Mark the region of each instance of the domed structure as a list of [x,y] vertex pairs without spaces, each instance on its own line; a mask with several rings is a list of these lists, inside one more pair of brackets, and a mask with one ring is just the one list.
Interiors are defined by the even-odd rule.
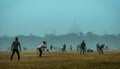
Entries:
[[77,33],[81,32],[80,26],[76,23],[76,19],[75,18],[73,25],[70,27],[69,32],[70,33]]

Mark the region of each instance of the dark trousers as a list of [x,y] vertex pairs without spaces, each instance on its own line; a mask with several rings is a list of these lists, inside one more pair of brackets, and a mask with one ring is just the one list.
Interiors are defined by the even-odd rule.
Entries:
[[81,48],[80,53],[80,54],[84,54],[85,53],[85,49],[83,48]]
[[42,50],[43,49],[39,48],[39,52],[40,52],[39,56],[42,57]]
[[16,52],[18,56],[18,60],[20,60],[20,56],[19,51],[18,49],[13,49],[12,52],[11,59],[10,57],[11,61],[15,52]]
[[103,49],[101,48],[100,47],[99,54],[103,54]]

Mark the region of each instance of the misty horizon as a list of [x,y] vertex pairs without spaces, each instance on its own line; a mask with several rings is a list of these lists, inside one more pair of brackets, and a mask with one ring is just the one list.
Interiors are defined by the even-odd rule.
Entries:
[[43,0],[45,1],[38,0],[32,1],[34,0],[22,0],[18,1],[14,0],[1,0],[0,3],[0,33],[1,31],[0,36],[4,36],[5,35],[9,36],[24,35],[30,35],[31,33],[38,36],[43,36],[47,34],[55,33],[56,35],[67,34],[65,33],[76,32],[82,32],[85,34],[90,31],[94,33],[95,34],[101,35],[108,34],[119,34],[120,32],[120,18],[120,7],[119,9],[120,3],[119,5],[120,1],[118,0],[95,0],[91,1],[87,0],[59,0],[61,1],[53,0]]

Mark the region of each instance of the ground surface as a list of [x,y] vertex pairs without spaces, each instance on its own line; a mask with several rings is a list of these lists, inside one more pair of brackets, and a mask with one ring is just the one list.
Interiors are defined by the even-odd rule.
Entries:
[[92,53],[88,53],[85,55],[80,55],[79,52],[64,52],[66,53],[60,52],[45,52],[44,51],[43,56],[42,58],[38,57],[38,53],[36,52],[21,52],[21,59],[19,62],[17,59],[17,55],[15,54],[13,59],[12,61],[8,60],[10,59],[10,54],[12,53],[8,52],[0,52],[0,69],[120,69],[120,51],[108,51],[106,52],[104,53],[106,54],[99,54],[96,52]]

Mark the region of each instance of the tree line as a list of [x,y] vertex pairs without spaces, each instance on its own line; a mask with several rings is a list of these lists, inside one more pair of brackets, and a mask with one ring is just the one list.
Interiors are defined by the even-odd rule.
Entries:
[[[60,49],[65,43],[68,50],[69,50],[70,45],[72,45],[74,50],[76,50],[77,45],[81,44],[82,40],[85,40],[87,48],[91,48],[96,49],[96,44],[99,43],[104,44],[109,47],[109,49],[113,50],[117,50],[120,49],[120,34],[116,35],[114,34],[110,34],[100,35],[94,34],[91,32],[87,32],[85,35],[81,32],[77,33],[69,33],[62,35],[60,35],[48,34],[43,37],[32,35],[27,36],[25,35],[19,35],[17,36],[19,39],[21,43],[21,46],[23,50],[36,50],[37,46],[45,40],[46,42],[47,40],[47,48],[49,49],[52,44],[54,48],[59,49]],[[4,37],[0,37],[0,50],[10,50],[10,48],[11,44],[15,37],[14,37],[2,36]]]

